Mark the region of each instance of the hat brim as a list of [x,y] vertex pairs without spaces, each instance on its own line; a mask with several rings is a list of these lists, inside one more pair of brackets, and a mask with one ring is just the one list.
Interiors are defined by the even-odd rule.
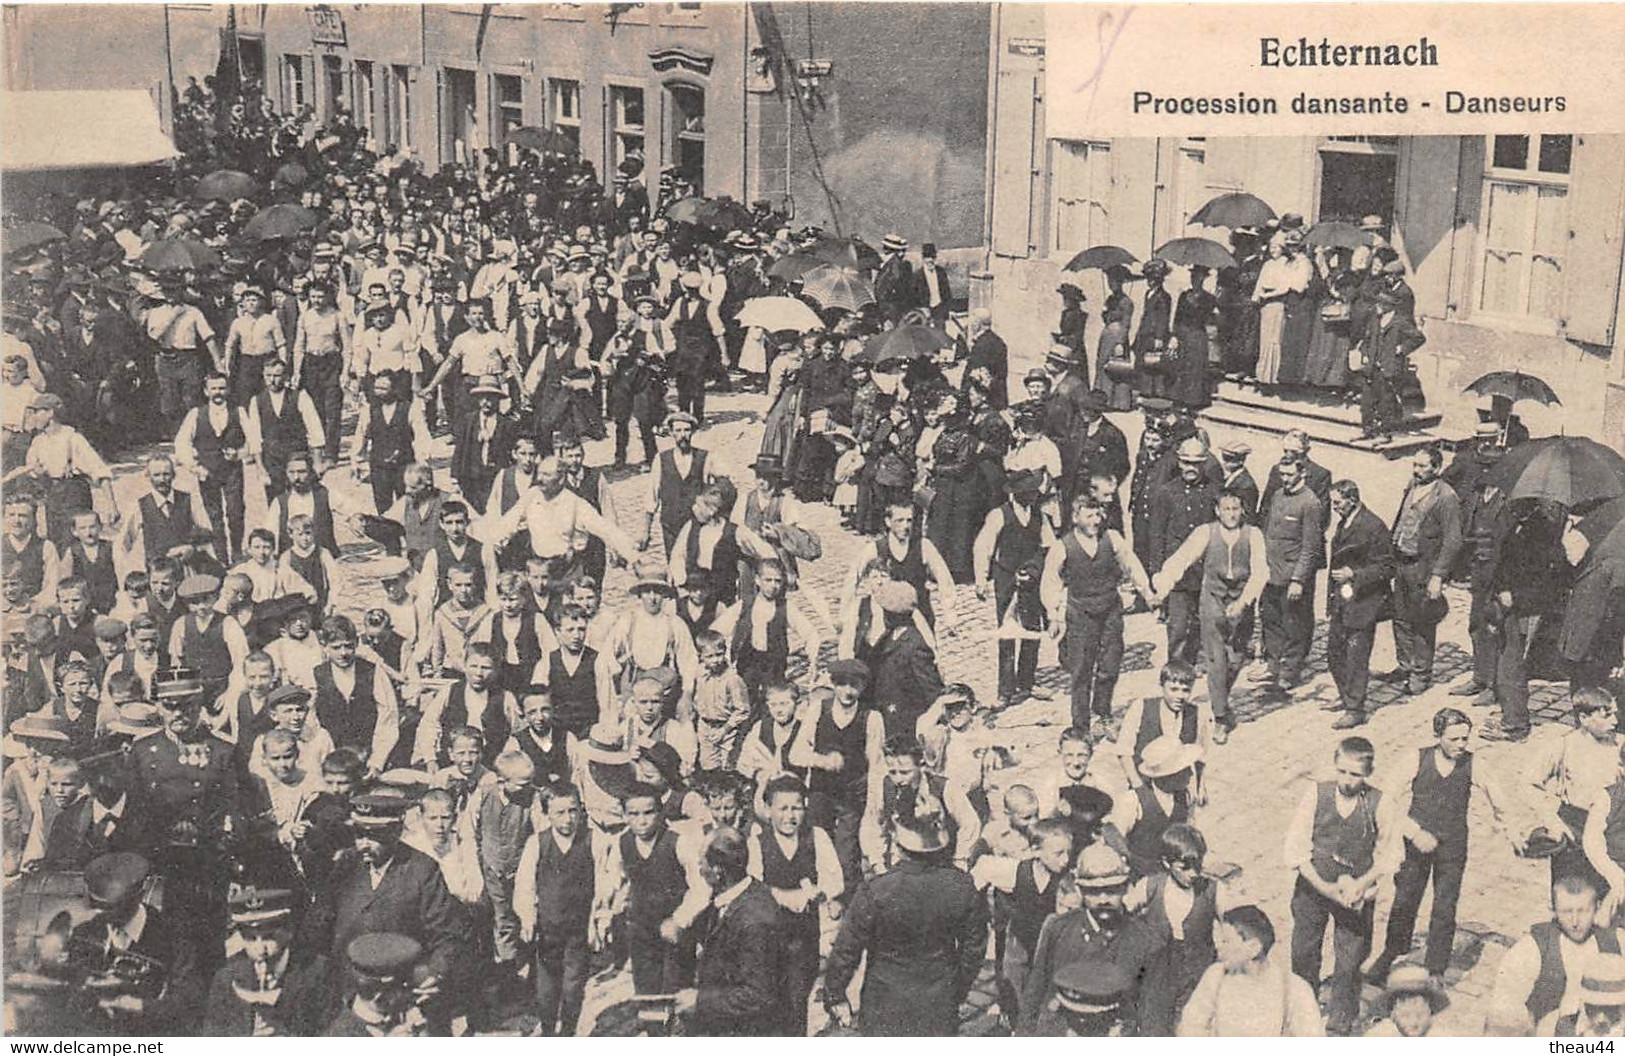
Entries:
[[633,595],[650,592],[658,592],[670,597],[676,597],[677,591],[673,585],[667,582],[650,580],[636,583],[627,591]]
[[504,390],[491,386],[482,386],[477,386],[470,390],[470,394],[475,396],[486,395],[491,395],[501,397],[508,395]]
[[1131,878],[1129,871],[1125,870],[1121,872],[1099,877],[1074,877],[1075,884],[1082,889],[1093,890],[1110,888],[1127,885]]

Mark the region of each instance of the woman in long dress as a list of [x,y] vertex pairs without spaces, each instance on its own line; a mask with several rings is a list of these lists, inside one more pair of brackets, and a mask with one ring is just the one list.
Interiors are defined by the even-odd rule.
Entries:
[[1284,311],[1281,344],[1281,363],[1277,377],[1278,383],[1285,385],[1303,384],[1309,347],[1319,306],[1311,290],[1315,277],[1314,265],[1304,251],[1301,232],[1294,232],[1287,237],[1283,248],[1288,270],[1288,291],[1283,301]]
[[1086,379],[1088,375],[1088,365],[1085,334],[1088,316],[1083,307],[1086,298],[1080,288],[1071,283],[1061,283],[1057,290],[1062,299],[1063,307],[1054,336],[1057,342],[1073,350],[1077,372]]
[[767,398],[770,409],[765,417],[760,455],[776,458],[783,469],[788,470],[796,453],[796,439],[801,416],[803,388],[799,377],[804,360],[798,340],[781,345],[769,368],[767,380]]
[[977,499],[982,486],[976,459],[977,445],[966,415],[960,412],[960,396],[951,390],[939,390],[926,414],[926,424],[917,443],[922,478],[930,493],[925,532],[941,554],[956,583],[965,585],[973,581],[972,551],[975,537],[981,525]]
[[1180,404],[1190,407],[1205,407],[1210,399],[1208,382],[1209,354],[1208,326],[1216,321],[1218,314],[1218,299],[1204,285],[1210,269],[1200,265],[1190,267],[1190,287],[1180,294],[1173,316],[1173,335],[1178,347],[1166,370],[1167,396]]
[[1313,286],[1318,306],[1304,371],[1304,381],[1307,385],[1331,389],[1348,389],[1351,383],[1348,367],[1348,354],[1351,341],[1350,308],[1360,284],[1359,276],[1350,269],[1350,251],[1346,249],[1327,250],[1318,246],[1314,254],[1318,280]]
[[1103,307],[1101,318],[1103,329],[1097,344],[1096,379],[1095,387],[1107,393],[1110,409],[1120,411],[1131,410],[1134,404],[1132,372],[1121,381],[1115,380],[1106,369],[1109,361],[1129,361],[1128,345],[1134,310],[1134,304],[1124,291],[1124,284],[1133,277],[1126,267],[1117,266],[1107,270],[1107,280],[1110,291]]
[[1278,384],[1281,361],[1281,343],[1285,317],[1285,297],[1289,291],[1290,271],[1284,257],[1284,237],[1278,234],[1269,241],[1268,252],[1251,300],[1260,307],[1259,322],[1259,355],[1255,371],[1256,380],[1260,385],[1271,386]]

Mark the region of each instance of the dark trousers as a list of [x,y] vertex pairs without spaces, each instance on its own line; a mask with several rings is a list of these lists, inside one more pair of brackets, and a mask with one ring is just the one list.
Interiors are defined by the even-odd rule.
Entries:
[[1240,589],[1231,589],[1222,594],[1201,594],[1200,621],[1202,649],[1206,656],[1206,676],[1209,698],[1215,719],[1223,724],[1233,724],[1227,697],[1243,664],[1253,635],[1253,614],[1250,606],[1234,622],[1227,617],[1224,610],[1240,596]]
[[1359,1010],[1361,986],[1361,967],[1370,950],[1375,906],[1369,899],[1359,910],[1351,910],[1327,899],[1310,887],[1307,881],[1298,877],[1291,902],[1293,925],[1291,952],[1291,970],[1310,984],[1318,996],[1321,985],[1324,934],[1328,921],[1332,923],[1334,960],[1328,1009],[1328,1030],[1346,1033],[1353,1027]]
[[1341,606],[1335,604],[1330,611],[1327,641],[1327,662],[1342,703],[1349,711],[1364,713],[1370,674],[1370,658],[1374,642],[1375,625],[1359,627],[1349,625],[1344,621]]
[[1395,380],[1374,369],[1369,369],[1361,374],[1360,405],[1362,431],[1369,433],[1378,433],[1390,430],[1403,417]]
[[562,935],[538,931],[535,941],[534,969],[541,1032],[545,1036],[573,1037],[580,1016],[590,960],[590,954],[584,929],[580,934]]
[[1423,573],[1418,579],[1415,559],[1402,559],[1402,563],[1409,560],[1410,568],[1402,567],[1401,574],[1395,577],[1394,585],[1392,626],[1398,666],[1413,677],[1431,683],[1436,643],[1438,621],[1443,617],[1442,605],[1427,598],[1427,576]]
[[213,476],[199,484],[199,495],[212,528],[217,557],[225,564],[233,564],[240,556],[244,538],[245,508],[243,471],[240,463],[234,463],[221,475]]
[[819,948],[819,915],[816,907],[805,914],[794,915],[782,912],[785,926],[780,933],[785,947],[785,974],[784,993],[787,1004],[782,1019],[783,1034],[788,1037],[807,1037],[809,1000],[820,969]]
[[[619,465],[626,462],[632,426],[632,416],[615,417],[615,463]],[[637,422],[642,444],[642,460],[652,463],[656,456],[657,450],[653,423],[644,422],[640,417]]]
[[692,415],[695,419],[703,424],[706,390],[707,371],[702,368],[678,373],[676,380],[677,398],[677,408]]
[[[1040,644],[1035,640],[1015,640],[999,639],[998,644],[998,693],[1001,701],[1026,694],[1032,689],[1035,680]],[[1009,606],[1016,589],[1013,576],[995,569],[993,576],[995,590],[996,624]]]
[[485,510],[491,489],[498,474],[498,470],[494,468],[481,470],[462,479],[457,482],[465,500],[473,510]]
[[647,922],[633,922],[628,927],[627,936],[635,993],[639,995],[652,994],[669,994],[688,985],[692,977],[693,959],[693,943],[685,936],[680,936],[678,944],[666,943],[658,933],[659,921]]
[[1068,607],[1063,663],[1071,678],[1071,708],[1072,724],[1086,730],[1090,727],[1092,714],[1109,719],[1115,685],[1119,674],[1124,648],[1122,610],[1118,605],[1103,614],[1090,614]]
[[1529,694],[1529,679],[1527,659],[1528,639],[1525,623],[1531,617],[1512,613],[1503,620],[1500,630],[1493,684],[1495,700],[1500,708],[1503,731],[1526,731],[1531,727],[1528,708]]
[[1288,597],[1288,585],[1271,583],[1264,587],[1259,600],[1259,619],[1262,626],[1264,651],[1273,676],[1280,682],[1289,686],[1296,683],[1306,657],[1303,641],[1303,627],[1306,621],[1312,621],[1312,600],[1307,590],[1295,601]]
[[264,475],[263,489],[268,505],[287,490],[286,477],[286,467],[290,451],[274,448],[261,449],[260,462]]
[[1381,965],[1390,965],[1409,950],[1420,904],[1431,876],[1433,884],[1433,901],[1429,921],[1424,964],[1429,972],[1442,975],[1450,961],[1456,927],[1456,911],[1467,858],[1467,849],[1464,840],[1459,846],[1441,841],[1435,852],[1422,854],[1407,840],[1405,844],[1405,857],[1395,877],[1395,894],[1387,929]]
[[238,354],[232,363],[229,383],[232,402],[237,405],[245,407],[263,387],[263,371],[267,356]]
[[1199,619],[1200,591],[1177,589],[1170,592],[1166,604],[1166,629],[1169,660],[1180,659],[1194,666],[1199,658],[1202,638]]
[[1499,636],[1489,624],[1487,617],[1494,595],[1487,589],[1474,589],[1471,594],[1471,602],[1468,625],[1473,653],[1473,681],[1484,688],[1495,685],[1500,640]]
[[370,481],[376,509],[380,516],[386,513],[397,499],[404,494],[404,466],[396,465],[375,465],[370,466]]
[[[310,396],[324,431],[324,449],[330,463],[337,459],[342,428],[343,395],[342,384],[342,362],[339,353],[304,357],[302,365],[301,386]],[[397,375],[394,379],[397,393],[403,391],[400,387],[402,379]]]
[[203,371],[200,361],[200,352],[195,349],[162,351],[156,356],[155,367],[159,391],[160,412],[165,423],[164,437],[172,438],[186,412],[200,403]]
[[810,799],[809,820],[811,824],[825,829],[830,835],[843,874],[844,890],[848,898],[862,880],[860,830],[864,806],[862,802],[853,803],[842,797],[825,792],[815,792]]

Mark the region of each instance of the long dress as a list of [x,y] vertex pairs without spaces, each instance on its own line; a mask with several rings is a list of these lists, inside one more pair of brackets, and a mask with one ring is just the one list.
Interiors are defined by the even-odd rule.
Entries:
[[[1346,389],[1352,384],[1348,368],[1348,353],[1351,342],[1351,326],[1347,310],[1359,285],[1358,277],[1346,271],[1336,271],[1326,280],[1317,281],[1315,288],[1318,306],[1304,370],[1303,382],[1311,386],[1334,389]],[[1341,318],[1326,318],[1328,308]]]
[[1088,364],[1085,333],[1087,325],[1088,315],[1082,308],[1070,305],[1062,310],[1056,333],[1058,342],[1074,350],[1076,365],[1074,369],[1082,376],[1088,378]]
[[[1171,335],[1172,297],[1165,288],[1158,286],[1147,291],[1141,321],[1133,343],[1135,363],[1137,370],[1136,384],[1143,395],[1163,397],[1168,395],[1168,382],[1166,356],[1168,341]],[[1164,362],[1154,369],[1147,366],[1146,357],[1154,353],[1160,353]]]
[[1314,276],[1313,265],[1306,257],[1300,256],[1289,261],[1289,270],[1292,275],[1291,290],[1284,299],[1284,312],[1281,341],[1281,362],[1277,377],[1278,383],[1293,385],[1302,383],[1315,321],[1319,313],[1319,302],[1312,290]]
[[1106,300],[1102,314],[1103,330],[1097,343],[1096,386],[1107,394],[1111,409],[1121,411],[1133,409],[1134,391],[1131,380],[1116,381],[1106,371],[1106,364],[1113,359],[1122,360],[1128,357],[1128,342],[1134,311],[1133,303],[1126,294],[1112,293]]
[[1219,279],[1221,364],[1225,373],[1247,375],[1253,373],[1258,357],[1259,308],[1250,300],[1259,276],[1262,260],[1255,255],[1244,258],[1236,268],[1222,271]]
[[1178,344],[1177,357],[1168,363],[1165,373],[1166,396],[1181,404],[1194,407],[1206,406],[1209,401],[1208,380],[1208,345],[1207,326],[1217,316],[1218,302],[1215,296],[1204,289],[1191,288],[1180,295],[1173,317],[1173,332]]
[[1259,384],[1270,385],[1278,384],[1281,364],[1281,346],[1285,315],[1284,297],[1288,282],[1286,263],[1282,258],[1272,258],[1266,261],[1260,272],[1254,296],[1263,300],[1259,315],[1259,355],[1254,373]]
[[802,360],[798,351],[782,352],[772,366],[768,395],[770,408],[765,418],[760,454],[779,458],[781,467],[788,468],[792,465],[801,414],[803,388],[799,377]]
[[973,582],[972,549],[982,519],[977,516],[982,483],[976,458],[977,442],[964,419],[957,417],[946,425],[931,448],[932,466],[929,483],[934,492],[927,517],[927,535],[941,554],[956,583],[965,584]]

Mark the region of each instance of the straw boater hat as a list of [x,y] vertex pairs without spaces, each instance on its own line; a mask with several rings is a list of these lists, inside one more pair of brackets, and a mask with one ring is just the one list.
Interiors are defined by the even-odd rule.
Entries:
[[1625,1007],[1625,956],[1618,954],[1593,953],[1586,960],[1580,987],[1580,1000],[1583,1005],[1603,1007]]
[[895,580],[881,583],[874,592],[874,600],[883,613],[898,614],[906,614],[914,611],[918,602],[918,592],[912,584]]
[[496,375],[492,374],[486,374],[479,377],[477,383],[470,391],[471,395],[479,396],[483,395],[506,396],[507,392],[502,388]]
[[[1417,995],[1425,997],[1428,1001],[1432,1012],[1437,1013],[1447,1006],[1449,1002],[1445,993],[1434,985],[1426,968],[1418,964],[1403,964],[1394,967],[1389,973],[1385,990],[1377,1002],[1377,1012],[1384,1017],[1391,1014],[1394,1004],[1403,997]],[[1615,1004],[1625,1003],[1625,974],[1617,978],[1621,988],[1612,1001],[1594,1003]],[[1616,957],[1622,968],[1625,968],[1625,958]],[[1591,981],[1589,971],[1583,983]]]
[[1162,736],[1150,742],[1143,751],[1139,767],[1140,772],[1146,779],[1171,776],[1192,768],[1202,757],[1201,745],[1186,743],[1173,736]]
[[163,726],[161,718],[156,708],[152,705],[140,702],[133,702],[122,705],[119,709],[116,717],[107,725],[110,734],[128,736],[136,741],[162,732]]
[[934,854],[947,848],[950,842],[944,818],[945,812],[941,803],[926,794],[918,797],[915,816],[911,821],[897,820],[893,841],[896,847],[911,854],[920,855]]
[[1126,860],[1116,850],[1104,843],[1095,843],[1084,849],[1078,858],[1074,870],[1074,878],[1079,887],[1085,889],[1102,889],[1126,885],[1131,877]]
[[1360,221],[1358,226],[1362,231],[1373,232],[1380,232],[1384,226],[1384,219],[1379,215],[1371,214],[1363,217]]
[[890,252],[903,252],[907,250],[908,246],[908,241],[896,233],[886,234],[881,243],[881,249]]
[[72,741],[65,720],[53,713],[26,715],[14,721],[9,728],[10,736],[19,740],[43,745],[66,744]]
[[640,563],[637,572],[637,579],[628,593],[637,595],[650,591],[658,592],[670,597],[676,597],[676,591],[670,581],[663,563],[652,559]]

